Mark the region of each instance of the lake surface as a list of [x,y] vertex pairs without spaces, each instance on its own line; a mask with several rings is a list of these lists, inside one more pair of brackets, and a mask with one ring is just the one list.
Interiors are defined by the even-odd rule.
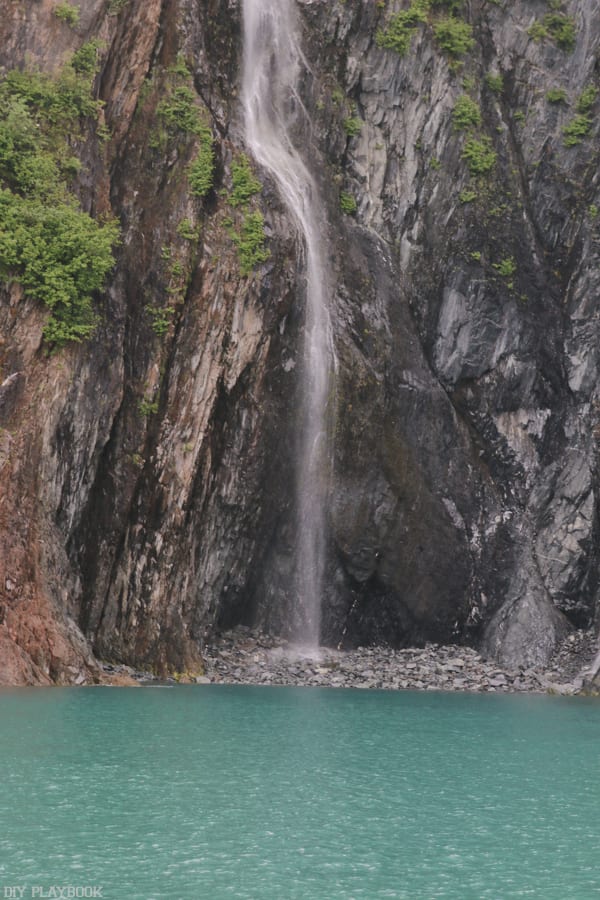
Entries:
[[593,700],[536,696],[373,692],[323,689],[184,686],[173,688],[115,689],[45,689],[0,692],[0,897],[6,897],[6,886],[26,886],[25,898],[36,888],[96,886],[107,900],[219,900],[224,897],[257,900],[383,898],[476,900],[521,897],[562,900],[600,897],[600,703]]

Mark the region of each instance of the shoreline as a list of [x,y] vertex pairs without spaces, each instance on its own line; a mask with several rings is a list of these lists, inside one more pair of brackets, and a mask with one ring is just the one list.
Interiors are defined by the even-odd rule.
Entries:
[[585,675],[597,651],[596,635],[589,631],[573,631],[559,646],[547,666],[511,669],[504,668],[492,660],[486,660],[474,649],[466,646],[427,644],[423,647],[396,649],[379,646],[340,651],[324,647],[308,653],[281,638],[272,637],[242,625],[216,638],[204,648],[204,674],[182,673],[162,678],[124,665],[102,663],[107,685],[117,686],[172,684],[212,684],[350,688],[368,690],[409,690],[484,693],[548,693],[566,696],[576,695],[584,689]]

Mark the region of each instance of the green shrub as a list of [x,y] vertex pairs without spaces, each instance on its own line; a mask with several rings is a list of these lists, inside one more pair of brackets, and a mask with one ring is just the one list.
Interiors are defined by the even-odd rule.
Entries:
[[577,114],[563,129],[565,147],[572,147],[581,143],[591,130],[593,122],[591,114],[591,110],[598,94],[598,90],[594,85],[590,85],[584,89],[576,104]]
[[359,134],[363,126],[363,122],[360,118],[356,117],[348,117],[343,124],[346,132],[349,137],[353,137]]
[[478,104],[467,95],[463,93],[457,100],[453,112],[453,122],[456,129],[461,130],[465,130],[479,126],[481,122],[481,114]]
[[463,150],[462,157],[467,163],[470,173],[475,176],[487,174],[494,167],[496,160],[496,154],[494,150],[490,139],[486,137],[479,139],[472,137],[466,140]]
[[592,122],[590,116],[578,114],[563,128],[564,140],[565,147],[572,147],[582,143],[583,139],[590,133]]
[[402,56],[408,51],[414,30],[420,24],[426,23],[429,7],[429,0],[412,0],[409,9],[398,12],[391,17],[385,29],[377,32],[376,41],[379,47],[393,50]]
[[563,103],[567,103],[567,94],[565,90],[561,88],[551,88],[546,94],[546,100],[550,103],[554,104]]
[[451,16],[439,19],[433,26],[434,35],[441,49],[453,58],[457,58],[466,54],[474,46],[474,40],[472,36],[472,27],[467,23],[457,18]]
[[204,125],[199,135],[200,141],[200,146],[196,155],[188,169],[188,177],[192,194],[199,197],[205,197],[213,186],[214,168],[214,156],[212,132],[208,126]]
[[246,277],[260,263],[266,261],[270,255],[269,251],[265,246],[264,217],[260,211],[246,212],[243,218],[240,230],[236,231],[233,227],[229,227],[229,234],[237,248],[241,273]]
[[231,206],[236,207],[247,204],[254,195],[260,193],[262,186],[260,182],[252,171],[248,157],[243,154],[233,161],[231,166],[232,190],[228,198]]
[[442,7],[452,13],[458,13],[462,8],[465,4],[465,0],[431,0],[431,6],[435,8],[436,7]]
[[82,45],[71,57],[70,64],[74,71],[80,74],[85,74],[90,75],[95,74],[98,64],[98,54],[100,43],[98,40],[90,40]]
[[178,224],[177,231],[178,235],[184,239],[190,241],[197,241],[199,234],[199,229],[193,225],[193,223],[188,219],[184,219]]
[[575,45],[576,39],[576,28],[574,19],[562,13],[553,12],[545,15],[543,22],[547,31],[556,44],[562,49],[566,51],[572,51]]
[[145,418],[158,412],[159,404],[158,398],[154,400],[148,398],[144,398],[139,402],[138,407],[141,416]]
[[80,15],[80,9],[66,2],[63,2],[54,7],[53,12],[56,18],[74,28],[79,23]]
[[95,324],[91,295],[101,287],[113,262],[112,249],[118,238],[118,228],[114,221],[99,223],[78,208],[77,200],[69,191],[69,181],[80,169],[80,162],[70,151],[66,137],[79,134],[81,116],[96,118],[99,106],[91,94],[92,74],[74,70],[71,62],[56,78],[30,71],[8,72],[0,84],[0,276],[2,280],[14,279],[21,283],[27,295],[46,304],[52,313],[44,331],[48,340],[60,345],[67,341],[79,341],[89,336]]
[[529,28],[527,32],[530,38],[536,42],[540,42],[544,40],[550,36],[548,30],[541,22],[536,20],[532,24]]
[[128,4],[129,0],[109,0],[108,7],[108,14],[112,16],[118,15],[127,4]]
[[593,85],[588,85],[577,100],[576,107],[577,112],[585,115],[589,114],[598,94],[598,89]]
[[153,330],[157,336],[164,336],[169,330],[175,310],[174,306],[168,306],[161,308],[147,306],[146,310],[151,320],[151,325]]
[[504,86],[503,78],[501,74],[488,73],[485,77],[485,82],[489,90],[493,92],[498,94],[502,93]]
[[355,214],[357,210],[357,203],[353,195],[346,192],[341,192],[340,197],[340,207],[343,213],[351,215]]
[[186,85],[178,85],[170,92],[168,97],[161,101],[158,105],[156,111],[157,116],[166,128],[169,135],[174,136],[178,134],[192,135],[199,135],[203,125],[199,110],[195,103],[195,93]]
[[45,336],[51,342],[62,344],[68,341],[79,341],[89,336],[94,329],[95,323],[91,300],[93,292],[101,288],[106,275],[113,264],[112,249],[119,235],[116,222],[99,223],[67,201],[55,206],[48,206],[38,200],[25,199],[3,189],[0,193],[0,276],[4,279],[15,277],[22,285],[27,295],[46,304],[52,313],[45,329]]
[[477,193],[472,190],[464,189],[459,195],[459,199],[462,204],[467,204],[472,202],[477,199]]
[[498,263],[493,264],[493,268],[496,269],[501,276],[509,278],[515,274],[517,267],[513,257],[508,257],[503,259]]

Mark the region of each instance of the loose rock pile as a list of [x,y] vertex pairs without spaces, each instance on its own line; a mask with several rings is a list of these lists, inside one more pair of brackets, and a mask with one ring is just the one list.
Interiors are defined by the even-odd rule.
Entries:
[[512,671],[499,668],[494,662],[486,661],[472,648],[429,644],[424,647],[396,650],[385,647],[372,647],[340,652],[323,648],[317,658],[312,654],[304,654],[281,639],[270,637],[242,626],[226,634],[205,649],[206,678],[213,683],[344,687],[348,688],[434,690],[487,692],[550,692],[564,694],[575,694],[584,683],[580,673],[583,665],[593,657],[596,644],[591,634],[576,631],[561,645],[549,666],[542,670],[530,668]]

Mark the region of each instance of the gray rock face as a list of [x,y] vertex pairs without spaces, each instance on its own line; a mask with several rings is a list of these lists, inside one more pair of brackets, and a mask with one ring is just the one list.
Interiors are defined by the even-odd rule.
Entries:
[[[504,7],[477,0],[465,6],[475,42],[460,66],[442,53],[429,23],[417,26],[406,56],[378,46],[377,35],[400,4],[300,2],[308,65],[301,96],[315,128],[299,138],[327,203],[336,291],[332,309],[339,365],[332,408],[335,470],[327,505],[330,532],[322,637],[329,644],[467,642],[500,659],[504,668],[544,665],[570,625],[585,629],[598,617],[598,485],[600,289],[597,157],[599,100],[591,107],[589,136],[567,149],[563,132],[585,87],[596,84],[600,26],[592,0],[571,0],[562,5],[577,25],[573,51],[529,37],[528,28],[548,12],[543,0],[519,0]],[[43,315],[11,290],[1,295],[0,478],[6,489],[0,524],[7,534],[6,567],[19,551],[19,596],[43,596],[48,619],[77,623],[102,657],[157,670],[195,671],[204,641],[215,628],[255,622],[268,631],[286,634],[293,619],[294,451],[303,291],[302,253],[272,183],[260,172],[270,260],[243,278],[226,224],[232,160],[244,147],[237,91],[240,69],[240,4],[231,0],[162,5],[158,0],[130,0],[118,16],[107,16],[104,3],[85,0],[79,32],[58,29],[48,4],[14,4],[0,28],[3,66],[22,65],[24,52],[49,69],[89,37],[99,36],[107,47],[97,82],[113,137],[105,151],[90,137],[79,187],[86,208],[112,208],[123,224],[123,240],[113,277],[99,306],[103,323],[90,343],[47,359],[40,345]],[[194,93],[215,134],[215,188],[204,201],[190,196],[185,174],[193,148],[181,141],[160,154],[152,147],[157,108],[178,51],[191,63]],[[462,155],[468,135],[453,125],[453,106],[465,92],[478,104],[482,120],[473,137],[488,137],[497,157],[489,173],[472,176]],[[0,598],[0,633],[56,680],[47,641],[30,648],[27,610],[11,592]],[[185,271],[168,332],[157,337],[146,309],[171,305],[173,286],[164,247]],[[340,190],[357,199],[356,216],[341,214]],[[185,240],[176,229],[185,218],[198,228],[198,240]],[[549,89],[564,89],[566,102],[548,102]],[[77,657],[79,638],[63,638]],[[362,120],[360,131],[346,126],[349,117]]]

